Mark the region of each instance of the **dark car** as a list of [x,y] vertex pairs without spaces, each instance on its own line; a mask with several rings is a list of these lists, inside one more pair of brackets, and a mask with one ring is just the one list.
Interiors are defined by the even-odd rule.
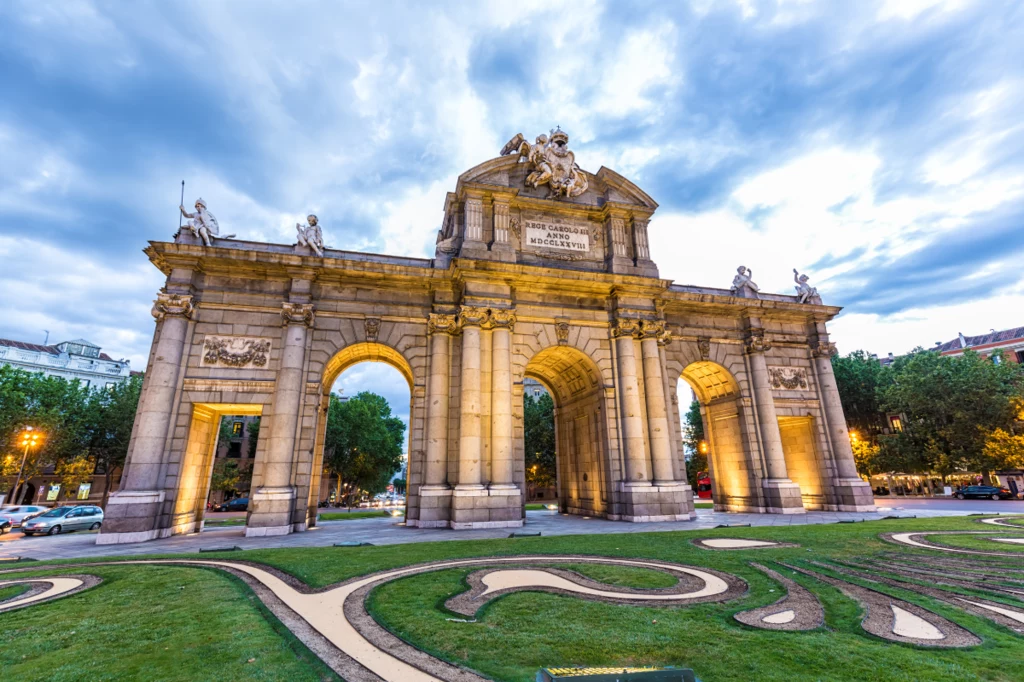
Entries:
[[218,512],[229,511],[247,511],[249,502],[249,498],[236,498],[216,506],[213,510]]
[[972,498],[977,499],[986,498],[994,500],[1009,499],[1013,499],[1014,495],[1008,488],[992,486],[979,486],[964,487],[954,495],[959,499],[965,499]]
[[0,535],[8,532],[13,528],[13,523],[11,519],[4,517],[0,516]]

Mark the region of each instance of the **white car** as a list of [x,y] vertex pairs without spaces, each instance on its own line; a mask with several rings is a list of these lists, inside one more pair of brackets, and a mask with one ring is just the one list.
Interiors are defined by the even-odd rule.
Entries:
[[21,505],[19,506],[10,506],[0,509],[0,516],[10,520],[13,528],[21,527],[25,520],[45,512],[49,508],[38,505]]

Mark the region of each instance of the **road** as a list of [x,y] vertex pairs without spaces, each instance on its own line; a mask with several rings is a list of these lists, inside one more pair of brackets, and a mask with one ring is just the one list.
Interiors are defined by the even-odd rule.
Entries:
[[1024,501],[1004,500],[995,501],[986,499],[980,500],[969,499],[964,500],[941,498],[887,497],[877,497],[874,502],[879,509],[902,509],[908,511],[916,510],[957,511],[972,513],[1024,513]]

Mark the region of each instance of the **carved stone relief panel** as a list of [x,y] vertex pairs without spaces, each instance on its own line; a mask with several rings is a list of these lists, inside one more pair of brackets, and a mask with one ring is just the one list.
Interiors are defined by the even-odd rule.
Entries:
[[768,372],[771,385],[774,389],[797,390],[808,389],[807,373],[805,369],[801,368],[787,367],[769,367]]
[[259,368],[267,365],[272,344],[270,339],[254,337],[240,337],[207,335],[204,339],[201,366],[210,367],[218,366],[223,367],[242,368],[251,366]]

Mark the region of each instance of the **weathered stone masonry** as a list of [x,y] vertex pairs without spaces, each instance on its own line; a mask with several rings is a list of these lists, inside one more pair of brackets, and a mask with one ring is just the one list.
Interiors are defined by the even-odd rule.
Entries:
[[[584,175],[587,189],[579,196],[558,197],[524,182],[533,166],[506,155],[465,172],[448,196],[435,259],[417,259],[328,250],[322,258],[306,247],[217,239],[210,247],[184,230],[173,242],[152,242],[145,253],[168,278],[154,305],[154,342],[121,490],[111,498],[100,543],[140,541],[200,529],[209,487],[217,419],[224,414],[262,414],[246,534],[286,534],[315,526],[328,394],[337,375],[358,361],[384,361],[396,367],[410,383],[411,395],[407,521],[410,526],[466,528],[519,526],[524,519],[523,378],[534,377],[549,389],[556,403],[559,497],[563,511],[637,522],[693,518],[692,492],[685,481],[676,380],[686,379],[700,399],[711,451],[715,506],[723,510],[799,513],[806,509],[863,510],[872,506],[870,490],[857,476],[829,358],[833,350],[825,325],[840,309],[777,295],[736,296],[724,289],[681,286],[660,278],[648,248],[647,225],[658,205],[641,190],[608,168]],[[206,337],[221,339],[219,347],[268,349],[256,363],[248,357],[203,363]],[[573,238],[564,248],[545,245],[545,226]]]

